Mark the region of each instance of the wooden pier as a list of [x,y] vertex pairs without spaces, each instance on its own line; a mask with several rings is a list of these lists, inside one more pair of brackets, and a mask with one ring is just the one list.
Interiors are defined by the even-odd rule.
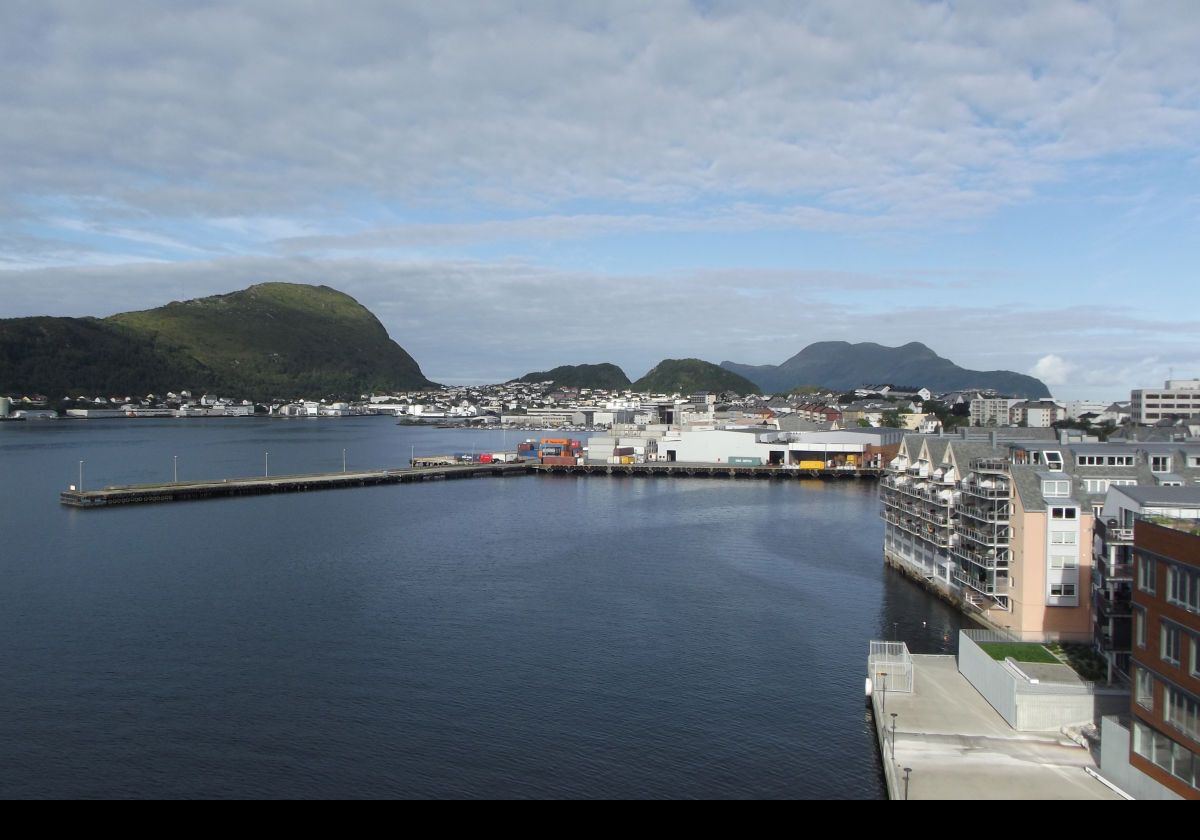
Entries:
[[66,490],[59,495],[62,504],[82,509],[127,504],[141,504],[308,491],[439,480],[527,475],[667,477],[677,478],[700,477],[773,480],[878,478],[879,469],[840,469],[806,470],[768,466],[737,466],[726,464],[663,462],[617,465],[600,464],[548,465],[532,462],[517,462],[394,469],[136,485],[111,486],[95,490]]

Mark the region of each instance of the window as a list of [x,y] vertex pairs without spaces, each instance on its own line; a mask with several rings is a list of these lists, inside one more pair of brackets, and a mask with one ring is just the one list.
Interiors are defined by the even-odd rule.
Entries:
[[1156,570],[1157,566],[1156,561],[1152,558],[1140,555],[1137,557],[1138,575],[1138,588],[1143,591],[1151,593],[1156,593]]
[[1132,613],[1133,621],[1134,641],[1139,648],[1146,649],[1146,614],[1144,610],[1139,608],[1135,608]]
[[1075,597],[1075,584],[1051,584],[1051,595],[1055,597]]
[[1070,497],[1070,481],[1042,481],[1042,491],[1044,496],[1049,498],[1054,497]]
[[1189,636],[1189,667],[1190,675],[1195,678],[1200,678],[1200,639],[1195,636]]
[[1185,608],[1193,612],[1200,612],[1200,575],[1170,563],[1167,566],[1166,583],[1166,597],[1168,602]]
[[1134,466],[1134,456],[1130,455],[1123,455],[1119,456],[1107,456],[1107,465],[1112,466]]
[[1048,451],[1044,453],[1045,461],[1050,471],[1055,472],[1061,472],[1063,469],[1063,459],[1061,453],[1057,451]]
[[1152,455],[1150,461],[1150,468],[1152,473],[1165,473],[1170,471],[1171,461],[1170,456],[1158,455]]
[[1172,725],[1194,740],[1200,740],[1200,702],[1186,693],[1171,686],[1165,686],[1164,693],[1164,719]]
[[1084,479],[1084,488],[1088,494],[1105,493],[1110,483],[1108,479]]
[[1180,664],[1181,650],[1181,634],[1179,628],[1163,622],[1160,629],[1160,658],[1166,662],[1176,665]]
[[1068,569],[1075,569],[1078,565],[1078,558],[1068,555],[1052,555],[1050,558],[1050,567],[1055,570]]
[[1195,788],[1200,787],[1200,758],[1165,735],[1152,729],[1139,721],[1133,723],[1133,750],[1136,754],[1160,767]]
[[1051,509],[1052,519],[1060,519],[1073,520],[1077,518],[1077,508],[1067,508],[1055,507]]
[[1073,531],[1051,531],[1051,545],[1077,545],[1077,534]]
[[1148,711],[1153,711],[1153,680],[1150,672],[1140,667],[1136,669],[1136,702],[1140,706]]

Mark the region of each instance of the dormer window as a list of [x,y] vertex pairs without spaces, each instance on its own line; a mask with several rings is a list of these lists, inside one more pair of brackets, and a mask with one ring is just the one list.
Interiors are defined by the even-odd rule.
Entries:
[[1150,458],[1150,468],[1152,473],[1165,473],[1170,472],[1171,466],[1171,457],[1168,455],[1152,455]]
[[1061,453],[1057,451],[1045,451],[1044,456],[1045,462],[1049,470],[1055,472],[1061,472],[1063,469],[1063,459]]

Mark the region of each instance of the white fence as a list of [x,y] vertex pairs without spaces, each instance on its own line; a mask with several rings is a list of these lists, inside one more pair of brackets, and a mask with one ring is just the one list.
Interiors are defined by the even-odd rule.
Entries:
[[905,643],[896,641],[885,641],[871,640],[868,664],[868,674],[872,683],[872,691],[883,690],[906,693],[913,693],[914,678],[912,658]]

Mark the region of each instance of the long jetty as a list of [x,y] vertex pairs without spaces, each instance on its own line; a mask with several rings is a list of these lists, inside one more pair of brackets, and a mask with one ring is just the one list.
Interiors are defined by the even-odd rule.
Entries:
[[110,486],[95,490],[67,490],[60,493],[61,504],[79,508],[94,508],[128,504],[143,504],[297,492],[440,480],[527,475],[545,475],[732,478],[772,480],[877,478],[880,471],[868,468],[809,470],[768,466],[746,466],[704,463],[662,462],[618,465],[600,464],[552,465],[531,462],[510,462],[376,470],[133,485]]

